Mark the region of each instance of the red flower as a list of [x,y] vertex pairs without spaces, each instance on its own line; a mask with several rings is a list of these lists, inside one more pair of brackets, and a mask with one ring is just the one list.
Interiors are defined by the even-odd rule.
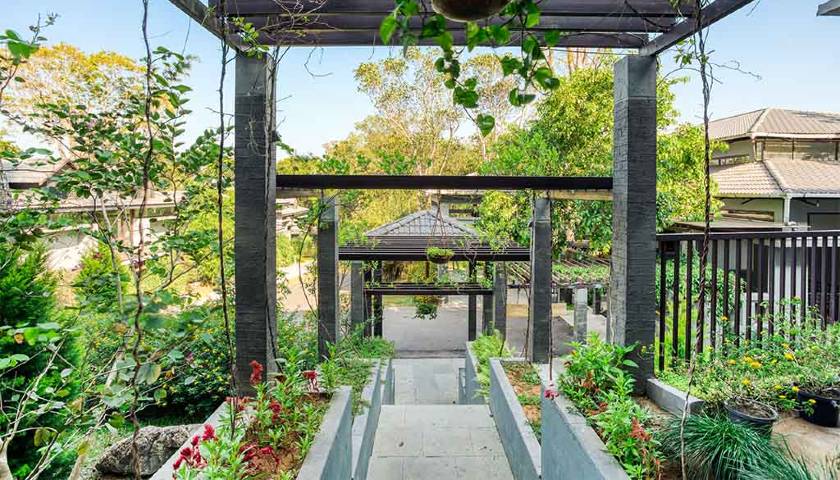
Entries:
[[192,446],[195,447],[198,445],[199,441],[199,436],[197,435],[193,437],[191,441]]
[[276,400],[272,399],[270,403],[268,408],[272,411],[272,422],[277,422],[282,414],[283,409],[282,405],[278,402]]
[[216,438],[214,426],[207,424],[205,425],[204,426],[204,432],[202,436],[202,441],[212,440]]
[[544,394],[545,398],[548,399],[552,400],[558,397],[559,393],[557,389],[552,386],[549,386],[549,387],[545,389]]
[[251,360],[250,365],[252,370],[250,378],[250,385],[255,386],[262,382],[262,377],[264,368],[262,364],[261,364],[255,360]]
[[318,386],[318,372],[314,370],[309,370],[301,372],[303,376],[308,382],[308,388],[311,392],[315,392],[319,389]]
[[632,438],[645,442],[649,441],[651,439],[651,435],[645,429],[637,419],[632,419],[632,428],[630,436]]
[[259,453],[262,455],[269,455],[273,456],[274,455],[274,451],[272,447],[270,446],[266,446],[259,449]]

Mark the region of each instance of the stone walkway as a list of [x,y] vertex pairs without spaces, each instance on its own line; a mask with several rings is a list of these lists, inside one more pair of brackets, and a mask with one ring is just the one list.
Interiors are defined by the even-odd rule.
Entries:
[[463,363],[462,359],[395,359],[396,405],[383,405],[367,478],[374,480],[447,480],[451,479],[506,480],[512,479],[509,465],[493,420],[486,405],[455,405],[457,397],[456,374]]

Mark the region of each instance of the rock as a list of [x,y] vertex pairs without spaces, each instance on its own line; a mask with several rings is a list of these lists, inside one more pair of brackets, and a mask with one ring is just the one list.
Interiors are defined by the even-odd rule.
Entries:
[[[177,426],[162,427],[150,426],[141,428],[137,441],[142,475],[149,476],[155,473],[182,445],[196,429],[197,425],[179,425]],[[109,475],[133,475],[132,437],[130,436],[110,447],[102,454],[94,467],[99,473]]]

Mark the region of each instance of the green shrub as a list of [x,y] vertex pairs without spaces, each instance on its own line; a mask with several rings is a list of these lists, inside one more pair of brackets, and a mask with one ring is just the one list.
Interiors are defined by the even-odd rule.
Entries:
[[492,335],[486,335],[480,334],[476,340],[472,342],[471,347],[472,351],[476,358],[477,363],[475,366],[477,373],[477,379],[480,385],[480,393],[485,396],[489,395],[490,381],[490,358],[506,358],[512,356],[512,352],[498,331],[494,331]]
[[[91,310],[95,312],[113,312],[118,311],[118,301],[116,275],[114,271],[111,253],[107,245],[100,243],[96,250],[89,252],[82,258],[80,271],[74,283],[76,298],[83,311]],[[118,261],[118,273],[123,295],[129,293],[130,287],[130,278],[128,268]]]

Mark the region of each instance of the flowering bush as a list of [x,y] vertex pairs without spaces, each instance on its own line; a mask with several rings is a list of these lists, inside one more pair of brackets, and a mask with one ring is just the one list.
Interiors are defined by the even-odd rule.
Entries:
[[[626,357],[636,346],[624,347],[606,343],[593,333],[585,344],[573,343],[573,350],[565,363],[566,369],[559,379],[560,389],[589,420],[605,444],[608,452],[616,457],[631,478],[640,480],[660,478],[661,455],[658,449],[659,445],[647,428],[650,418],[649,413],[632,398],[634,379],[625,372],[628,367],[635,368],[636,364]],[[558,395],[554,389],[547,389],[545,393],[549,399]]]
[[[840,383],[840,325],[828,325],[825,330],[821,326],[821,320],[810,312],[802,322],[795,322],[785,318],[784,312],[800,303],[796,299],[782,302],[777,309],[779,314],[763,319],[765,326],[772,322],[775,334],[764,333],[763,337],[736,342],[734,338],[726,339],[722,348],[723,354],[702,356],[698,361],[695,372],[692,394],[712,404],[720,404],[729,398],[738,397],[751,398],[770,404],[783,411],[810,407],[798,404],[796,394],[801,389],[815,390]],[[688,385],[687,369],[684,364],[658,373],[660,379],[680,389],[686,389]]]

